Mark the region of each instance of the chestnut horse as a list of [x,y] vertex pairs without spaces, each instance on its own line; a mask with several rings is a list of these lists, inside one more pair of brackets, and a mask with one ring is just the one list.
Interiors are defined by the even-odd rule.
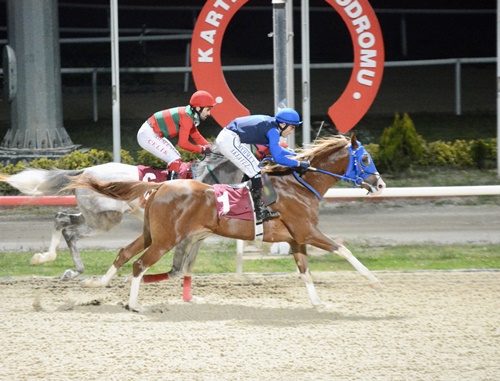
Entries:
[[[312,147],[298,153],[297,159],[311,161],[311,169],[300,177],[292,168],[275,165],[266,166],[264,170],[268,175],[278,195],[278,199],[270,208],[281,213],[279,218],[265,220],[263,240],[267,242],[286,242],[290,244],[294,258],[307,289],[309,297],[313,305],[321,304],[314,285],[308,263],[306,245],[311,245],[326,251],[334,252],[345,258],[367,279],[374,288],[378,286],[378,281],[365,266],[358,261],[346,247],[334,241],[317,229],[320,199],[339,180],[349,181],[373,194],[378,194],[386,187],[369,154],[353,134],[349,142],[344,136],[334,136],[320,141]],[[129,201],[150,193],[146,204],[143,233],[133,242],[121,249],[109,273],[114,273],[135,255],[145,252],[134,262],[128,308],[138,312],[139,286],[147,270],[174,247],[188,237],[201,240],[212,234],[243,240],[254,240],[254,221],[220,218],[217,212],[213,186],[193,180],[182,180],[166,182],[162,184],[146,183],[138,181],[103,182],[88,176],[83,176],[70,186],[74,188],[87,188],[114,199]],[[186,259],[182,270],[191,272],[195,256]],[[184,298],[190,298],[191,285],[185,283]]]

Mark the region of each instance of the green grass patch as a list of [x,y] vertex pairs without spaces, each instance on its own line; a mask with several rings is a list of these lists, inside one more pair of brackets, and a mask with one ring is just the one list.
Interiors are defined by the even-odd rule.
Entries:
[[[362,263],[371,270],[388,271],[456,270],[489,270],[500,269],[500,245],[413,245],[374,247],[363,245],[346,245]],[[73,268],[73,261],[68,251],[62,251],[55,261],[37,265],[29,265],[32,253],[0,253],[0,277],[19,276],[60,276],[67,268]],[[194,268],[196,273],[211,274],[236,273],[236,246],[234,242],[203,245]],[[261,258],[244,260],[243,271],[257,273],[275,273],[297,271],[292,256],[270,256],[266,255]],[[81,255],[86,269],[85,276],[103,275],[111,265],[117,253],[108,251],[83,251]],[[354,271],[353,267],[344,259],[334,254],[328,254],[309,257],[312,272],[329,271]],[[169,252],[147,272],[154,274],[168,271],[171,267],[173,253]],[[131,274],[133,259],[119,271],[118,276]]]

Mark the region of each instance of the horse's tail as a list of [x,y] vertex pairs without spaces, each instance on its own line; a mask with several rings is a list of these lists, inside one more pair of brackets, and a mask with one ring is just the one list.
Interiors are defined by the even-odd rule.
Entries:
[[162,186],[162,183],[145,182],[137,180],[104,182],[99,180],[87,174],[84,174],[74,179],[65,189],[75,189],[80,188],[89,189],[109,198],[129,202],[133,201],[141,197],[145,196],[145,194]]
[[50,196],[59,195],[70,192],[66,191],[62,191],[72,182],[72,178],[73,178],[82,174],[84,170],[67,170],[57,169],[49,170],[32,168],[28,168],[14,175],[10,175],[0,174],[0,181],[8,183],[12,187],[17,189],[23,194],[31,196]]

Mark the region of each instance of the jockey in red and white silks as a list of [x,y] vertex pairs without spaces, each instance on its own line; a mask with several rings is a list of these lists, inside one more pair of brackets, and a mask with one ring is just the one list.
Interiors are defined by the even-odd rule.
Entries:
[[[175,147],[168,139],[178,137],[178,143],[181,148],[194,153],[211,153],[210,144],[201,134],[198,130],[198,125],[209,117],[211,109],[216,103],[213,97],[207,91],[197,91],[192,95],[189,106],[177,107],[163,110],[155,113],[142,125],[137,134],[137,141],[141,147],[167,163],[169,171],[173,173],[172,179],[179,173],[181,164],[181,156]],[[190,137],[196,144],[189,142]]]
[[278,217],[279,213],[268,210],[262,202],[262,183],[259,162],[252,153],[248,144],[268,145],[274,161],[281,165],[293,167],[300,167],[306,171],[310,164],[306,161],[301,162],[291,158],[296,154],[280,146],[280,136],[285,137],[293,133],[295,127],[302,123],[297,112],[290,108],[285,108],[278,111],[275,117],[264,115],[254,115],[237,118],[222,130],[216,139],[217,145],[221,153],[235,164],[252,181],[252,197],[254,202],[257,221],[272,217]]

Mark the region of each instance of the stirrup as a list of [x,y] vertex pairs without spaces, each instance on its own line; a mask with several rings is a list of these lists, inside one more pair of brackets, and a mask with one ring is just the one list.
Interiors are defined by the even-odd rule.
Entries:
[[256,220],[258,221],[262,221],[269,218],[275,218],[280,217],[280,213],[275,211],[272,211],[264,207],[257,211],[256,212]]

